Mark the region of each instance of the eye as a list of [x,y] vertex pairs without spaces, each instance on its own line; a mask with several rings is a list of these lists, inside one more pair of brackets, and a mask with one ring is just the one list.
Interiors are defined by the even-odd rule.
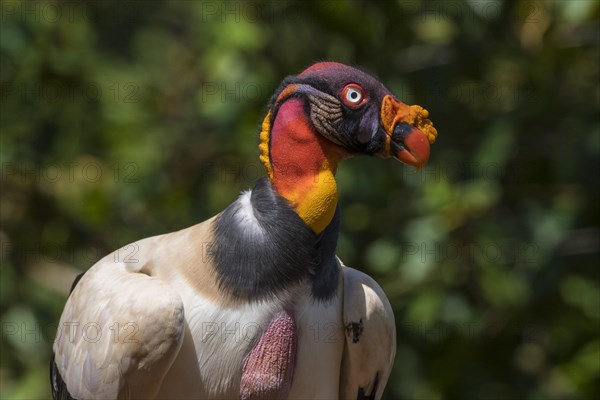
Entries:
[[365,96],[361,87],[356,84],[347,84],[343,89],[341,94],[343,102],[347,105],[351,107],[356,107],[362,104],[365,100]]

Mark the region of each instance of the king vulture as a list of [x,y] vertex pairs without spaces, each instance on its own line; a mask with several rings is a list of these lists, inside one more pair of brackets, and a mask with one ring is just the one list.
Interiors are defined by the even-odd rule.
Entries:
[[345,266],[335,255],[340,219],[335,172],[340,161],[361,154],[395,158],[418,169],[428,161],[430,145],[438,135],[425,109],[400,102],[383,84],[363,71],[338,63],[324,62],[313,65],[298,75],[285,78],[273,96],[260,133],[260,159],[267,173],[249,190],[244,192],[221,213],[203,222],[175,232],[140,240],[102,258],[75,282],[60,320],[50,368],[51,387],[54,399],[381,399],[395,356],[395,324],[391,306],[379,285],[366,274]]

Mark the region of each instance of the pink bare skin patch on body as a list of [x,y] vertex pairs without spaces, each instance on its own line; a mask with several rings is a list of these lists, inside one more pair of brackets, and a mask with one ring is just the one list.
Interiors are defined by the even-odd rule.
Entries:
[[242,400],[286,398],[291,386],[295,367],[297,344],[296,322],[292,313],[283,310],[275,316],[257,344],[250,353],[245,363],[241,379],[240,394]]

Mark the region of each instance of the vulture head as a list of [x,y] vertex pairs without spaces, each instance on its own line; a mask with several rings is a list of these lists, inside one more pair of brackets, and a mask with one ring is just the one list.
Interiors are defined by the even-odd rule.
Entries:
[[379,81],[361,70],[336,62],[320,62],[309,67],[298,75],[285,78],[271,99],[268,113],[263,122],[259,145],[261,161],[266,168],[267,174],[280,194],[289,200],[304,220],[316,232],[321,232],[331,219],[337,200],[337,193],[334,177],[338,162],[342,159],[361,154],[378,156],[384,158],[392,157],[419,170],[429,160],[430,144],[436,140],[437,132],[428,116],[428,111],[417,105],[409,106],[400,101]]
[[[308,115],[315,131],[337,145],[348,155],[364,154],[381,156],[382,158],[393,157],[404,163],[419,169],[427,163],[429,156],[429,145],[435,141],[438,133],[430,120],[428,111],[417,105],[409,106],[400,101],[379,81],[361,70],[343,64],[332,62],[322,62],[313,65],[298,75],[285,78],[270,102],[270,118],[276,118],[279,107],[290,99],[303,98],[307,107],[303,111]],[[261,150],[269,144],[261,142]]]

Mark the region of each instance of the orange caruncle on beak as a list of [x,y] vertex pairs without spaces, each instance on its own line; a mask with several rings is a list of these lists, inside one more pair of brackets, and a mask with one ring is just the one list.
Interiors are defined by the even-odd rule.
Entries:
[[430,154],[430,144],[434,143],[437,136],[437,131],[434,127],[432,122],[428,119],[429,114],[428,111],[417,105],[409,106],[401,102],[390,95],[386,95],[383,100],[381,110],[381,119],[382,125],[387,135],[385,147],[381,155],[385,157],[391,156],[406,164],[414,166],[418,169],[422,168],[427,162]]

